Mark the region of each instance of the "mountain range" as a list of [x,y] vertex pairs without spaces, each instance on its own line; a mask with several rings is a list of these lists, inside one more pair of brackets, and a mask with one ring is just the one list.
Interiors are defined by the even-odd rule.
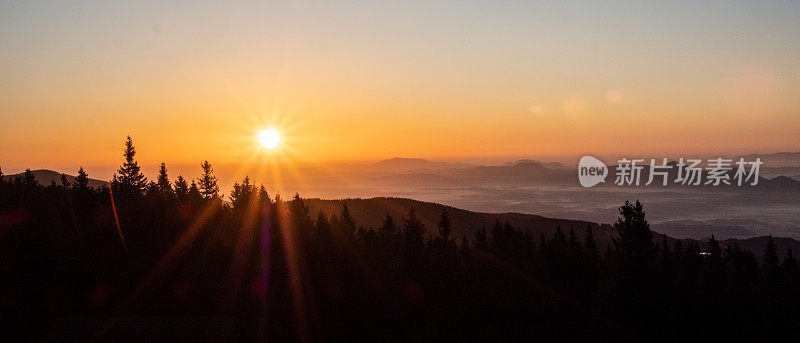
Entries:
[[[509,184],[574,186],[578,185],[578,170],[557,162],[543,162],[532,160],[523,160],[490,166],[459,164],[429,161],[421,159],[392,159],[382,161],[376,164],[383,173],[369,176],[372,181],[400,184],[415,184],[472,185],[490,183]],[[736,187],[733,177],[736,165],[730,173],[732,186],[728,187],[724,184],[715,187],[721,189],[729,188],[731,189],[786,192],[791,191],[800,191],[800,179],[793,178],[796,167],[783,167],[770,169],[769,177],[759,176],[758,185],[751,187]],[[677,162],[673,161],[667,164],[672,167],[668,172],[668,187],[687,187],[673,182],[678,176]],[[617,165],[609,165],[606,181],[601,187],[617,186],[614,183],[617,171]],[[649,178],[651,167],[643,164],[640,179],[640,187],[644,187]],[[659,175],[649,187],[661,187],[661,179]],[[703,169],[700,176],[704,184],[708,178],[708,171]],[[785,170],[789,175],[775,174]],[[746,161],[753,161],[755,157],[749,157]]]

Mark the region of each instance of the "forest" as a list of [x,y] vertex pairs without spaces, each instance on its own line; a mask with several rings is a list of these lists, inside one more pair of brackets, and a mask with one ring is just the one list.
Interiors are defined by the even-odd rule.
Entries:
[[[8,181],[0,177],[0,326],[5,336],[36,340],[63,340],[70,318],[182,317],[230,320],[228,340],[329,341],[543,341],[589,339],[624,341],[714,341],[796,337],[800,321],[800,270],[791,250],[780,256],[771,238],[760,252],[722,245],[712,236],[702,249],[694,242],[672,239],[651,231],[642,203],[626,201],[620,205],[612,244],[601,250],[590,227],[565,227],[548,236],[500,222],[491,227],[469,228],[474,235],[456,237],[445,205],[433,236],[428,234],[412,207],[403,218],[387,214],[381,227],[360,226],[345,204],[337,213],[310,213],[299,193],[286,199],[247,178],[236,183],[230,194],[221,194],[210,162],[201,163],[201,177],[190,181],[179,175],[172,180],[164,163],[154,181],[142,174],[131,137],[127,137],[122,164],[108,187],[89,187],[87,174],[81,167],[75,180],[41,186],[29,171]],[[93,330],[81,340],[115,340],[117,327]],[[163,327],[163,337],[170,337],[169,327]]]

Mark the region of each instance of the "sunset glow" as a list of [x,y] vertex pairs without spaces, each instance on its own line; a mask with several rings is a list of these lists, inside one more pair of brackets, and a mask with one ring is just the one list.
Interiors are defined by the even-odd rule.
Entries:
[[[652,10],[646,4],[512,5],[494,16],[482,5],[464,6],[452,17],[452,4],[432,4],[424,10],[410,6],[373,3],[349,10],[333,4],[306,8],[288,3],[265,3],[246,10],[205,3],[191,6],[168,6],[155,2],[130,7],[108,3],[94,13],[59,4],[44,9],[25,2],[0,9],[0,39],[3,43],[0,142],[2,167],[15,171],[47,160],[41,167],[76,169],[76,157],[86,166],[115,165],[119,138],[129,134],[136,138],[143,165],[155,166],[162,161],[188,165],[207,158],[218,163],[236,163],[238,124],[252,114],[264,116],[279,110],[307,123],[292,146],[313,161],[374,160],[402,156],[458,160],[505,156],[571,159],[586,153],[672,153],[723,154],[731,152],[788,151],[796,147],[800,108],[797,53],[788,43],[798,41],[797,3],[778,4],[768,13],[751,5],[728,6],[725,17],[698,17],[699,13],[716,13],[708,4]],[[370,18],[373,13],[395,13],[378,26]],[[158,156],[146,153],[159,148]]]

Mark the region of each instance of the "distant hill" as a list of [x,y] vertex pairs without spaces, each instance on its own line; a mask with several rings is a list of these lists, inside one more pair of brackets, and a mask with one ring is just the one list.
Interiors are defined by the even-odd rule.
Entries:
[[575,171],[562,168],[555,168],[549,167],[539,162],[522,161],[512,165],[492,166],[480,166],[457,172],[456,174],[463,177],[487,179],[497,179],[519,181],[524,181],[570,183],[576,183],[577,175]]
[[756,158],[760,158],[763,163],[764,161],[763,167],[800,167],[800,152],[779,152],[781,153],[763,154],[753,154],[741,156],[743,158],[748,161],[752,161],[756,159]]
[[403,172],[419,170],[432,170],[455,169],[460,169],[473,167],[474,165],[463,163],[455,163],[431,161],[419,158],[402,158],[396,157],[391,159],[383,160],[372,165],[370,168],[377,171],[394,172]]
[[[737,245],[743,249],[752,251],[755,255],[760,257],[763,256],[765,245],[768,239],[768,236],[760,236],[744,239],[733,239],[721,240],[720,243],[723,248],[729,245]],[[774,241],[780,261],[782,261],[787,252],[787,251],[790,246],[796,257],[796,251],[800,251],[800,241],[792,238],[780,237],[773,237]],[[701,247],[705,248],[705,243]]]
[[374,178],[382,182],[405,183],[430,183],[466,186],[472,186],[487,183],[518,183],[522,182],[530,184],[542,183],[566,185],[572,185],[577,184],[577,172],[571,169],[567,169],[549,164],[550,167],[544,165],[540,162],[521,160],[516,163],[491,166],[473,166],[466,168],[451,168],[436,170],[432,169],[422,170],[413,170],[384,175]]
[[[33,170],[32,173],[34,174],[36,181],[40,184],[44,186],[50,185],[53,180],[57,184],[61,185],[61,177],[62,173],[50,170],[42,169],[37,170]],[[101,187],[104,185],[108,185],[109,182],[90,178],[89,179],[88,185],[92,187]],[[20,174],[7,175],[3,176],[5,181],[9,181],[13,180],[17,175],[21,176],[25,173],[18,173]],[[66,177],[68,182],[72,182],[75,178],[75,176],[67,174]]]
[[529,159],[523,159],[512,162],[506,162],[501,166],[512,166],[525,163],[534,163],[539,164],[547,168],[554,169],[568,169],[571,168],[559,162],[545,162]]
[[[376,228],[381,225],[387,213],[391,213],[400,224],[402,217],[407,216],[409,209],[413,207],[425,226],[428,234],[433,235],[437,232],[437,223],[439,219],[444,205],[402,198],[377,197],[379,198],[334,200],[312,199],[304,199],[313,217],[320,211],[330,214],[340,211],[345,201],[357,223],[367,228]],[[591,225],[598,239],[599,244],[603,246],[610,243],[610,237],[608,233],[612,228],[608,225],[601,225],[585,221],[548,218],[536,215],[516,213],[490,213],[474,212],[447,206],[454,229],[454,236],[460,240],[462,235],[466,235],[471,240],[474,236],[475,231],[481,228],[486,228],[489,232],[497,219],[503,224],[507,221],[517,229],[529,229],[537,240],[541,232],[550,238],[560,224],[566,233],[570,228],[574,228],[580,238],[584,236],[586,228]]]
[[[558,162],[543,162],[530,159],[524,159],[491,166],[457,163],[437,162],[414,158],[394,158],[376,163],[370,167],[371,171],[385,172],[385,174],[374,177],[377,181],[399,183],[442,183],[450,185],[493,183],[513,184],[517,183],[573,186],[577,185],[577,169]],[[754,187],[731,187],[719,186],[714,188],[725,189],[754,191],[800,191],[800,178],[797,174],[800,169],[800,153],[779,153],[775,154],[748,155],[743,157],[748,161],[753,161],[757,156],[765,162],[761,167],[759,186]],[[667,179],[669,187],[685,187],[673,182],[678,176],[678,161],[671,161]],[[617,171],[616,164],[610,162],[607,180],[601,187],[617,187],[614,183]],[[639,187],[644,187],[649,179],[650,170],[649,159],[641,163],[642,169]],[[708,173],[706,164],[701,164],[701,178],[705,184]],[[661,179],[659,175],[649,187],[655,188],[661,187]],[[731,171],[730,178],[734,177]]]
[[719,239],[734,238],[742,238],[751,237],[756,234],[746,226],[742,225],[712,223],[694,220],[674,220],[651,225],[652,229],[670,236],[690,238],[700,240],[705,240],[713,234]]
[[772,179],[768,179],[760,180],[757,186],[760,190],[781,191],[800,191],[800,180],[799,180],[785,176],[779,176]]

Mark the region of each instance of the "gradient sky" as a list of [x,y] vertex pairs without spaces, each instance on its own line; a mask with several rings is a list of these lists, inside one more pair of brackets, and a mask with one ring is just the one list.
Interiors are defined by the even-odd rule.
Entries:
[[797,151],[800,144],[800,5],[797,1],[641,2],[559,1],[556,5],[531,1],[352,1],[296,2],[226,1],[215,4],[202,1],[46,1],[1,1],[0,6],[0,165],[4,170],[119,165],[125,134],[133,135],[142,164],[215,162],[236,163],[253,155],[256,130],[271,125],[284,132],[285,149],[302,161],[367,160],[400,156],[466,160],[496,156],[570,157],[589,153],[610,156],[643,154],[677,158],[686,155]]

